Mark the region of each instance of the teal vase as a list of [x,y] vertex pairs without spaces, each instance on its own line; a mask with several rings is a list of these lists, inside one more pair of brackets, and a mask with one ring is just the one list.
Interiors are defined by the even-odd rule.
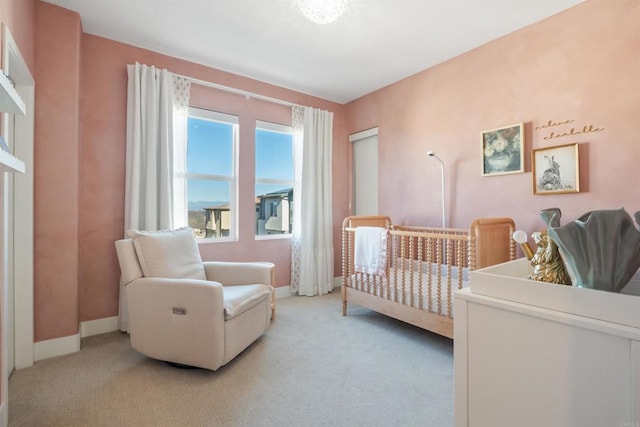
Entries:
[[[620,292],[629,282],[640,266],[640,234],[631,217],[623,208],[616,210],[600,210],[588,212],[574,221],[560,227],[561,210],[557,208],[541,210],[540,215],[548,227],[548,235],[556,243],[572,281],[573,286],[615,292]],[[640,211],[634,214],[636,222],[640,225]]]

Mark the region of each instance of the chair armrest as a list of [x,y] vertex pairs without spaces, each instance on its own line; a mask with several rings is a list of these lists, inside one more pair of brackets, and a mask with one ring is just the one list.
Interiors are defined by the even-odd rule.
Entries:
[[201,305],[203,300],[207,300],[206,305],[210,311],[216,307],[223,308],[223,302],[222,285],[214,281],[210,281],[193,279],[173,279],[149,277],[147,278],[139,278],[129,283],[126,287],[127,297],[131,303],[158,306],[165,303],[175,304],[177,303]]
[[224,306],[222,285],[216,282],[192,279],[139,278],[130,283],[125,287],[128,303],[128,326],[131,337],[131,344],[134,349],[153,358],[172,361],[188,365],[215,369],[222,364],[224,348]]
[[203,263],[206,275],[208,280],[219,282],[226,286],[231,285],[260,284],[268,285],[273,287],[276,283],[272,283],[274,264],[266,262],[228,262],[208,261]]

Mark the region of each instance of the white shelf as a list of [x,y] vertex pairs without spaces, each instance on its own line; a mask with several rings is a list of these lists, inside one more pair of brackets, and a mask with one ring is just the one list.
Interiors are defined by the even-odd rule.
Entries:
[[[14,114],[26,114],[26,109],[25,104],[9,79],[1,69],[0,72],[0,112],[4,112]],[[10,153],[0,148],[0,171],[11,172],[25,173],[25,163]]]
[[7,78],[2,70],[0,70],[0,111],[16,114],[25,114],[26,110],[24,102],[19,95],[8,78]]
[[25,163],[16,157],[9,153],[5,151],[0,149],[0,171],[12,172],[25,173]]

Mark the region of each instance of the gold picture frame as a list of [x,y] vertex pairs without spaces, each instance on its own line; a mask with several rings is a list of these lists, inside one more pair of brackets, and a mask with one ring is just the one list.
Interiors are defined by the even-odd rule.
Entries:
[[576,193],[580,193],[579,166],[579,143],[568,144],[532,150],[533,195],[542,195]]
[[524,132],[524,122],[485,131],[482,132],[482,176],[489,176],[519,173],[524,173],[524,147],[525,143]]

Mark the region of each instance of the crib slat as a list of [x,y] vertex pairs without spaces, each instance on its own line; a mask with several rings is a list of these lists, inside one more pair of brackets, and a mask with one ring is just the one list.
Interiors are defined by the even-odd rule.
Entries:
[[423,309],[424,307],[424,302],[423,281],[423,270],[424,264],[423,253],[424,237],[420,236],[418,239],[418,308]]
[[429,266],[429,271],[427,277],[427,287],[428,291],[427,296],[427,302],[428,306],[427,308],[429,312],[433,312],[433,287],[432,289],[433,282],[433,278],[431,264],[432,257],[434,256],[433,251],[433,245],[434,239],[430,237],[426,237],[427,245],[427,257],[426,261]]

